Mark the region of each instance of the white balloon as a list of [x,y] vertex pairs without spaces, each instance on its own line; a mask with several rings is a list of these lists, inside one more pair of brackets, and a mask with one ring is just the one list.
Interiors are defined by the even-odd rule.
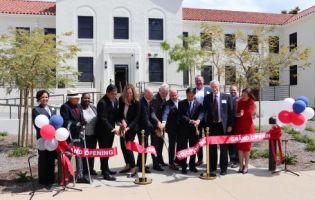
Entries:
[[55,139],[51,139],[53,140],[45,140],[44,145],[46,150],[51,151],[53,151],[57,149],[58,145],[58,141]]
[[43,138],[39,138],[36,143],[36,146],[38,150],[44,151],[45,149],[45,144],[44,146],[45,140]]
[[296,131],[301,131],[305,130],[306,126],[306,123],[303,124],[299,126],[297,126],[293,124],[291,124],[292,128]]
[[47,116],[42,114],[41,114],[36,117],[34,122],[37,127],[40,128],[41,128],[45,125],[49,124],[49,120]]
[[58,128],[56,131],[56,132],[55,136],[56,140],[60,141],[64,141],[68,139],[70,133],[69,132],[67,129],[62,127],[63,128]]
[[307,120],[309,120],[313,118],[315,113],[313,108],[309,107],[307,107],[302,113],[306,119]]
[[288,98],[284,99],[284,102],[285,110],[292,111],[292,107],[295,101],[293,98]]

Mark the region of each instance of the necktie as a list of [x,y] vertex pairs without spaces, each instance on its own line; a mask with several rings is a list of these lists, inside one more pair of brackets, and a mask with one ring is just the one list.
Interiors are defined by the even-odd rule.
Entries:
[[192,107],[192,102],[189,102],[189,112],[191,115]]
[[219,120],[218,106],[217,95],[214,96],[213,107],[213,120],[216,122],[220,121]]

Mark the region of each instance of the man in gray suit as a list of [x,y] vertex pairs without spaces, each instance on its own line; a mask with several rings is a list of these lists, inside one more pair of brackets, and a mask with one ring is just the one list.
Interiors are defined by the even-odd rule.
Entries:
[[[210,82],[210,86],[212,91],[211,93],[205,96],[203,104],[205,116],[206,125],[210,127],[210,136],[227,135],[232,129],[232,122],[233,118],[232,111],[232,102],[229,94],[220,93],[219,82],[215,80]],[[228,159],[228,144],[220,144],[220,175],[227,175]],[[211,167],[210,169],[212,177],[216,175],[215,173],[217,168],[217,145],[210,145],[210,161]]]

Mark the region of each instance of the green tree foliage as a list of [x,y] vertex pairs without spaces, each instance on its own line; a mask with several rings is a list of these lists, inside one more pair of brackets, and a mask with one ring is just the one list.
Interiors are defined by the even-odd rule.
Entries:
[[[20,92],[20,107],[23,106],[23,125],[21,129],[19,122],[19,138],[18,144],[21,146],[28,146],[28,123],[29,97],[31,97],[31,106],[33,106],[33,90],[39,88],[55,88],[57,84],[62,84],[69,85],[74,81],[78,74],[67,62],[67,61],[75,56],[79,50],[75,45],[69,44],[64,44],[59,38],[52,34],[45,35],[43,29],[39,28],[36,28],[30,31],[19,29],[11,29],[8,34],[0,35],[0,81],[7,89],[9,93],[15,88],[18,88]],[[66,37],[72,34],[70,33],[66,33],[60,36],[62,37]],[[20,115],[18,119],[22,119]],[[21,130],[23,135],[20,135]]]
[[192,86],[193,76],[195,72],[196,69],[200,69],[202,67],[206,60],[206,52],[202,49],[200,47],[200,37],[193,35],[185,37],[185,36],[180,35],[179,38],[182,42],[182,44],[177,44],[172,47],[171,47],[169,43],[165,41],[161,43],[161,48],[169,53],[169,58],[170,56],[169,62],[177,62],[179,63],[177,71],[188,71],[190,76],[190,86]]

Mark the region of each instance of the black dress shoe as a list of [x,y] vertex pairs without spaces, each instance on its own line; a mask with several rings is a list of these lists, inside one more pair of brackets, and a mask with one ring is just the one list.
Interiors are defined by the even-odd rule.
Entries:
[[130,171],[130,168],[125,168],[127,169],[124,169],[118,172],[121,173],[126,173]]
[[169,166],[164,162],[160,162],[159,164],[164,167]]
[[153,166],[153,169],[157,171],[164,171],[164,170],[161,166],[157,165],[159,166]]
[[118,172],[114,171],[108,170],[109,174],[114,175]]
[[131,178],[135,176],[137,173],[136,169],[132,170],[134,171],[129,171],[127,175],[127,178]]
[[196,161],[196,166],[201,166],[203,163],[202,159],[201,161],[200,159],[197,163]]
[[[146,174],[150,174],[151,172],[149,168],[145,167],[145,172]],[[141,172],[142,172],[142,168],[138,168],[138,171]]]
[[197,167],[193,167],[189,168],[189,170],[195,173],[197,173],[199,171],[195,168]]
[[187,169],[186,168],[182,168],[182,174],[187,174]]
[[84,183],[89,184],[90,182],[87,178],[83,177],[82,178],[78,178],[77,181],[77,183]]
[[210,177],[216,177],[217,176],[216,173],[212,172],[210,172]]
[[110,181],[114,181],[117,179],[109,173],[104,173],[103,176],[104,179]]
[[225,175],[228,173],[225,171],[220,171],[220,175],[224,176]]
[[174,170],[179,170],[179,168],[174,164],[170,164],[169,167],[169,169]]
[[90,173],[92,175],[98,175],[96,171],[95,170],[91,170]]

